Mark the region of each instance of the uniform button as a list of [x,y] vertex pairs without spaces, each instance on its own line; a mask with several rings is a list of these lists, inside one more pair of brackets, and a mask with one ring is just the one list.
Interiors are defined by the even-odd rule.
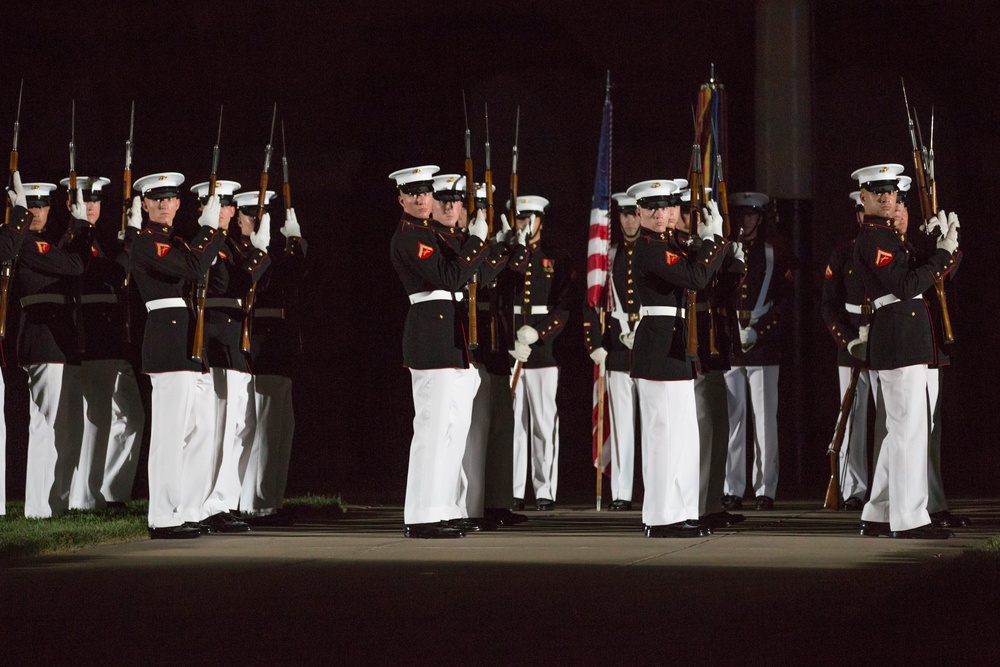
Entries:
[[443,315],[439,314],[439,319],[443,319]]
[[177,321],[175,320],[171,320],[171,324],[177,324]]

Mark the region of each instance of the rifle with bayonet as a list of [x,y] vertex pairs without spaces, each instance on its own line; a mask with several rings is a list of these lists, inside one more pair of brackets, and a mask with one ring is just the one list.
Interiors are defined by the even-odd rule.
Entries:
[[69,195],[71,204],[76,202],[77,192],[78,188],[76,166],[75,127],[75,98],[72,102],[71,123],[71,139],[69,145]]
[[[211,269],[209,268],[200,276],[196,285],[195,296],[195,326],[190,357],[193,362],[202,363],[204,344],[204,328],[205,306],[207,295],[207,288]],[[220,111],[216,142],[213,148],[212,161],[209,181],[208,198],[215,196],[217,183],[217,170],[220,153],[221,132],[223,113],[223,105],[220,104]]]
[[[14,257],[3,260],[0,264],[0,341],[5,337],[10,283],[13,270],[13,265],[17,258],[16,251]],[[17,112],[14,125],[12,149],[10,154],[8,183],[7,190],[11,190],[13,175],[18,169],[18,147],[19,121],[23,91],[23,78],[22,80],[19,95]],[[9,195],[6,199],[5,219],[4,224],[9,224],[12,205]]]
[[[696,140],[692,147],[691,169],[689,177],[690,199],[690,234],[696,235],[700,219],[704,193],[702,183],[701,148],[696,131]],[[687,290],[687,353],[695,357],[698,353],[697,304],[697,293],[693,290]]]
[[[486,205],[487,236],[488,240],[493,237],[494,204],[493,183],[491,165],[491,149],[489,135],[488,104],[485,108],[485,171],[484,178]],[[495,314],[492,309],[489,313],[489,327],[491,334],[491,351],[496,351],[496,321]],[[494,291],[492,294],[488,294],[491,306],[497,302],[498,295]],[[472,305],[470,302],[470,314]]]
[[284,120],[283,119],[281,124],[282,136],[282,170],[283,176],[282,191],[284,207],[286,211],[292,208],[292,204],[290,190],[289,172],[288,167]]
[[[125,164],[123,178],[123,199],[121,223],[119,237],[122,242],[126,244],[127,222],[128,213],[131,207],[132,191],[132,175],[131,171],[132,155],[132,143],[134,127],[134,117],[135,105],[133,100],[131,106],[129,135],[125,145]],[[124,325],[123,338],[126,343],[131,343],[131,333],[130,262],[127,266],[120,299],[123,310],[123,317]]]
[[[922,219],[925,223],[938,213],[937,196],[934,178],[933,151],[932,144],[929,152],[920,135],[918,144],[919,120],[915,131],[913,118],[910,114],[910,110],[904,82],[903,91],[916,174],[916,181],[918,192]],[[954,338],[943,278],[937,278],[935,282],[935,289],[940,304],[943,334],[943,343],[948,344],[954,343]],[[933,144],[933,133],[932,129],[931,139]],[[933,129],[933,112],[932,114],[932,127]]]
[[[512,169],[510,179],[510,198],[508,212],[508,222],[511,228],[512,232],[516,232],[517,221],[518,163],[518,150],[520,106],[516,106],[515,134],[512,152]],[[499,334],[498,327],[501,316],[499,287],[498,283],[494,281],[495,294],[490,303],[490,317],[491,352],[499,352]]]
[[[272,153],[272,144],[276,115],[277,105],[275,102],[269,138],[265,151],[264,164],[260,179],[257,209],[257,215],[255,223],[255,232],[262,223],[265,212],[266,198],[269,170]],[[244,319],[241,334],[241,351],[246,354],[250,353],[253,311],[256,288],[256,282],[254,282],[246,296],[244,304]]]
[[[473,165],[471,154],[471,133],[468,121],[466,97],[463,89],[463,109],[465,120],[465,164],[466,186],[466,212],[468,222],[472,222],[475,211],[475,187]],[[468,284],[468,338],[467,342],[469,350],[474,350],[478,348],[478,277],[474,273]]]

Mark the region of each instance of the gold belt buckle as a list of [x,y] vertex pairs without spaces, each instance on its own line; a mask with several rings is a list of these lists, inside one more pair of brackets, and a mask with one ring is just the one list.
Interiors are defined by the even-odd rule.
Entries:
[[638,322],[640,319],[640,313],[638,312],[632,312],[628,313],[628,321],[631,323]]

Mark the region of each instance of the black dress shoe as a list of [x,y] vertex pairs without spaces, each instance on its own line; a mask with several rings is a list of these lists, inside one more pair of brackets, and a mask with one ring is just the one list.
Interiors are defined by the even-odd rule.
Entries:
[[724,495],[722,499],[723,507],[727,510],[741,510],[743,507],[743,501],[741,497],[733,495]]
[[536,511],[547,511],[554,510],[555,504],[554,500],[548,499],[536,499]]
[[457,528],[448,526],[446,522],[436,522],[432,523],[414,524],[404,526],[404,536],[410,538],[435,539],[460,538],[465,537],[465,532]]
[[966,527],[970,525],[969,518],[962,516],[953,514],[946,510],[931,513],[930,516],[933,525],[939,528],[945,528]]
[[877,537],[891,535],[889,524],[885,522],[866,521],[862,520],[860,523],[860,534],[864,536]]
[[214,532],[219,533],[231,533],[246,532],[250,530],[250,525],[244,521],[238,519],[228,512],[220,512],[209,517],[202,522],[211,527]]
[[520,524],[528,521],[528,517],[524,515],[514,513],[505,508],[486,508],[484,511],[484,518],[488,519],[501,526],[511,526]]
[[448,526],[461,530],[467,533],[471,532],[488,531],[494,531],[498,529],[498,524],[491,520],[484,518],[456,518],[446,522]]
[[694,521],[686,521],[672,524],[662,525],[654,525],[646,526],[645,531],[646,537],[655,538],[688,538],[708,536],[712,534],[711,528]]
[[524,510],[525,506],[524,500],[520,498],[514,498],[512,505],[510,509],[514,511],[520,511]]
[[194,528],[200,531],[201,535],[206,535],[211,534],[215,532],[207,523],[199,522],[185,522],[183,526]]
[[756,510],[761,511],[773,510],[774,506],[773,498],[766,496],[757,496],[756,501]]
[[631,501],[628,501],[619,499],[613,501],[608,507],[608,511],[632,511],[632,505]]
[[150,539],[190,539],[200,537],[201,533],[198,529],[185,524],[180,526],[157,528],[149,528]]
[[932,523],[915,528],[901,531],[891,531],[891,537],[899,539],[948,539],[954,535],[953,531],[935,527]]
[[864,499],[852,496],[843,502],[842,509],[845,511],[861,511],[864,506]]

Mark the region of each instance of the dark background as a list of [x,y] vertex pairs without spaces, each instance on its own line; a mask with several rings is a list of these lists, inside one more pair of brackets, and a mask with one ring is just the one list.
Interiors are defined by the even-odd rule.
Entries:
[[[297,431],[288,492],[343,492],[348,501],[401,501],[412,421],[408,373],[401,366],[401,331],[407,301],[388,261],[388,245],[399,211],[388,172],[424,163],[458,172],[463,156],[462,90],[467,93],[477,175],[483,170],[484,104],[489,104],[493,170],[500,204],[506,197],[516,105],[521,107],[519,191],[551,199],[545,234],[571,251],[582,277],[606,71],[612,72],[614,112],[612,188],[617,191],[645,178],[685,176],[690,152],[692,103],[713,62],[729,96],[729,191],[755,190],[754,134],[755,2],[387,2],[278,2],[62,3],[17,1],[4,3],[0,30],[0,149],[10,144],[19,80],[24,77],[19,164],[24,181],[57,181],[67,174],[71,99],[76,99],[77,172],[111,177],[101,222],[116,226],[130,101],[136,104],[133,176],[180,170],[190,185],[207,179],[220,102],[225,108],[219,176],[257,187],[273,103],[286,126],[293,201],[310,248],[304,366],[295,383]],[[781,405],[782,496],[822,497],[828,473],[825,454],[838,402],[833,344],[817,316],[819,285],[831,246],[853,233],[849,174],[857,167],[891,160],[913,170],[899,81],[903,75],[926,130],[933,104],[941,206],[961,214],[965,258],[951,303],[957,338],[953,367],[945,373],[945,483],[950,495],[996,494],[997,362],[995,356],[997,305],[992,268],[996,244],[989,199],[998,174],[998,20],[990,2],[846,1],[812,2],[814,197],[798,254],[803,320],[797,364],[783,366]],[[560,500],[590,499],[593,470],[589,461],[590,368],[577,319],[562,336]],[[27,412],[23,372],[7,368],[8,496],[22,494]],[[281,128],[276,133],[271,185],[280,185]],[[194,196],[185,199],[179,217],[195,218]],[[136,493],[146,493],[142,471]]]

